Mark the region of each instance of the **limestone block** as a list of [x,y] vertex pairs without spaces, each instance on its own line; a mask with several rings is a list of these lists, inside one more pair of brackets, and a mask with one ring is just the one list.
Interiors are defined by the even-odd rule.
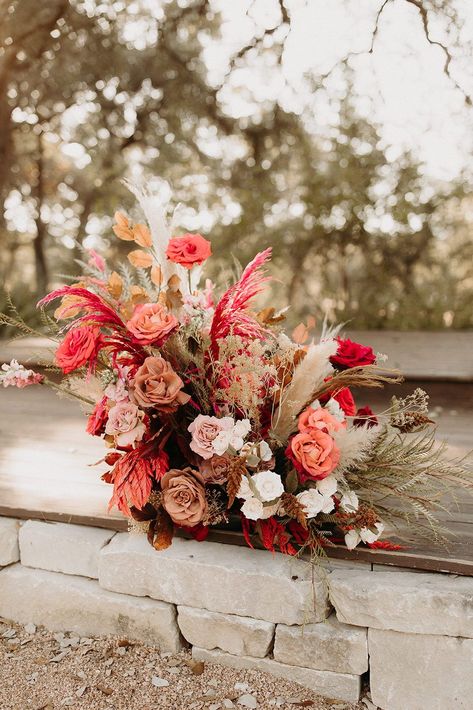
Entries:
[[368,574],[347,570],[333,572],[329,577],[330,598],[335,608],[339,621],[354,625],[412,633],[454,636],[473,637],[473,578],[439,574],[423,574],[404,572],[378,572]]
[[178,606],[178,622],[182,635],[190,644],[212,650],[216,648],[235,655],[245,655],[259,657],[264,657],[268,652],[273,640],[275,625],[269,622],[256,619],[189,607]]
[[370,660],[370,679],[372,700],[374,704],[385,710],[470,710],[472,706],[473,690],[473,640],[433,635],[409,634],[373,629],[368,632]]
[[266,672],[274,676],[295,682],[325,697],[350,702],[357,702],[360,696],[361,682],[360,676],[322,671],[283,664],[268,658],[253,658],[246,656],[237,656],[215,650],[211,650],[193,647],[192,654],[194,659],[208,662],[212,662],[239,669],[251,669]]
[[196,607],[218,612],[289,624],[300,624],[323,620],[329,612],[326,574],[316,569],[313,574],[309,563],[280,554],[209,542],[200,542],[176,538],[168,549],[158,552],[149,545],[145,536],[117,534],[101,553],[99,567],[99,581],[102,587],[113,591],[154,598],[184,606]]
[[52,631],[70,631],[80,636],[99,635],[116,635],[152,644],[174,652],[183,647],[176,620],[176,611],[174,606],[166,603],[109,592],[102,589],[97,581],[58,573],[24,567],[18,564],[0,570],[0,616],[22,624],[31,623],[42,625]]
[[359,627],[351,626],[340,623],[333,614],[325,622],[300,626],[277,624],[274,649],[274,659],[282,663],[320,670],[324,670],[342,673],[362,674],[368,670],[367,630]]
[[29,520],[22,526],[19,539],[21,559],[23,565],[67,574],[84,576],[98,579],[98,560],[101,549],[108,543],[115,533],[112,531],[94,527],[62,523],[35,521]]
[[9,565],[20,560],[18,541],[18,536],[20,525],[19,521],[13,518],[1,517],[0,520],[0,567]]

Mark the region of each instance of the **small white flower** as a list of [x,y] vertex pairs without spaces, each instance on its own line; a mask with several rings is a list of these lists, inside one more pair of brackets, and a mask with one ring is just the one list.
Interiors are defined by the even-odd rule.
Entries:
[[284,491],[284,487],[282,483],[281,478],[277,473],[270,471],[263,471],[252,476],[252,482],[261,501],[268,502],[280,497]]
[[377,532],[375,532],[370,529],[365,527],[360,530],[360,536],[363,541],[368,544],[371,544],[378,540],[384,530],[384,525],[381,523],[376,523],[375,526]]
[[267,519],[272,516],[280,512],[280,505],[279,500],[278,502],[272,505],[266,506],[263,507],[263,512],[261,518],[262,519]]
[[320,512],[328,513],[332,511],[334,507],[332,498],[327,496],[322,495],[315,489],[309,489],[300,493],[296,496],[299,501],[304,507],[307,518],[311,518],[316,517]]
[[261,441],[259,445],[259,449],[258,451],[260,459],[265,462],[270,461],[273,455],[273,453],[269,445],[265,441]]
[[361,542],[361,538],[357,530],[351,530],[344,535],[345,543],[348,549],[353,550]]
[[212,447],[215,453],[221,456],[226,453],[230,445],[231,437],[231,430],[221,430],[215,438],[212,443]]
[[264,512],[263,503],[255,497],[247,498],[241,509],[241,511],[246,518],[252,520],[257,520],[261,518]]
[[251,429],[251,422],[247,419],[241,420],[234,423],[233,426],[227,426],[227,420],[234,421],[229,417],[224,417],[221,421],[225,420],[225,429],[223,429],[213,441],[213,447],[216,454],[222,455],[227,451],[230,446],[236,451],[240,450],[244,444],[244,439]]
[[317,490],[324,496],[330,496],[334,495],[337,491],[338,485],[337,479],[333,476],[329,476],[321,480],[316,483]]
[[359,504],[359,500],[357,494],[353,491],[347,491],[342,497],[340,503],[342,509],[347,512],[354,512],[358,510]]
[[345,421],[345,414],[339,403],[333,398],[330,398],[326,404],[325,407],[333,417],[339,421]]
[[239,489],[236,495],[237,498],[244,499],[246,500],[254,496],[250,487],[248,479],[246,476],[242,476]]

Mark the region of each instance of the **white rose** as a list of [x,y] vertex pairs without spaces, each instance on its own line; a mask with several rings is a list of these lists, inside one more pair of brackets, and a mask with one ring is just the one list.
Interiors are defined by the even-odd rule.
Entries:
[[241,511],[246,518],[252,520],[257,520],[261,518],[264,511],[262,502],[256,498],[252,497],[245,500],[245,502],[241,508]]
[[252,476],[252,482],[257,492],[259,498],[264,502],[268,502],[280,497],[284,491],[284,487],[282,483],[281,478],[277,473],[270,471],[263,471]]
[[359,500],[357,494],[353,491],[347,491],[342,497],[340,503],[342,509],[347,512],[354,512],[358,510],[359,504]]
[[221,456],[226,453],[230,445],[231,441],[231,437],[232,433],[231,430],[222,430],[215,438],[212,443],[213,450],[216,454]]
[[251,430],[251,424],[248,419],[244,419],[236,422],[231,433],[230,444],[236,451],[240,450],[244,444],[244,439]]
[[236,495],[237,498],[244,499],[248,499],[254,496],[250,488],[248,478],[244,475],[241,480],[239,489]]
[[317,516],[322,510],[326,502],[325,497],[320,494],[316,489],[308,489],[298,494],[296,497],[304,508],[307,518],[312,518]]
[[382,533],[384,529],[384,525],[381,523],[376,523],[375,526],[377,532],[375,532],[370,529],[365,527],[360,530],[360,536],[363,541],[368,544],[371,544],[378,540]]
[[345,543],[348,549],[353,550],[361,542],[361,538],[357,530],[351,530],[344,535]]
[[317,490],[324,496],[330,496],[334,495],[337,491],[338,484],[337,479],[333,476],[329,476],[321,480],[316,483]]

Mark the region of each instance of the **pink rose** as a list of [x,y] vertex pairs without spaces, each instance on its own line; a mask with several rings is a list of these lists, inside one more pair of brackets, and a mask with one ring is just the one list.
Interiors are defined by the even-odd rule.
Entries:
[[102,344],[102,340],[99,327],[93,326],[82,326],[70,329],[56,351],[56,364],[67,374],[77,369],[88,362],[94,362]]
[[180,405],[186,404],[191,397],[182,391],[184,384],[182,380],[173,369],[169,362],[160,357],[148,357],[137,371],[133,381],[133,396],[138,405],[145,408],[152,407],[163,413],[174,413]]
[[199,470],[203,477],[206,484],[217,484],[221,485],[226,483],[228,476],[228,472],[230,461],[227,456],[214,455],[210,458],[199,463]]
[[298,421],[298,428],[300,432],[310,432],[310,430],[315,429],[329,433],[340,430],[345,428],[345,423],[339,421],[328,411],[321,407],[316,409],[309,407],[300,414]]
[[161,346],[165,341],[179,325],[178,321],[175,316],[168,311],[162,304],[156,303],[154,304],[141,304],[136,306],[133,316],[126,324],[127,328],[132,334],[137,342],[143,345],[152,345]]
[[311,429],[295,435],[290,441],[286,450],[286,454],[293,462],[298,472],[301,483],[305,483],[308,480],[321,480],[327,477],[336,467],[340,458],[340,452],[333,439],[327,432],[317,428],[311,428]]
[[188,430],[192,435],[192,440],[190,444],[190,448],[201,457],[205,459],[210,459],[215,453],[213,442],[222,431],[227,430],[233,425],[233,419],[226,417],[220,419],[216,417],[204,415],[198,415],[194,421],[189,425]]
[[166,251],[166,255],[169,260],[190,270],[194,265],[203,263],[211,254],[211,243],[199,234],[192,234],[188,233],[178,237],[171,238]]
[[123,401],[111,408],[108,414],[108,420],[105,429],[105,433],[115,437],[116,444],[121,447],[127,447],[142,439],[146,431],[146,427],[143,422],[144,412],[131,402]]
[[202,521],[206,514],[208,506],[205,494],[204,480],[200,473],[189,468],[183,470],[171,469],[161,479],[162,498],[163,506],[175,524],[187,527],[195,526]]

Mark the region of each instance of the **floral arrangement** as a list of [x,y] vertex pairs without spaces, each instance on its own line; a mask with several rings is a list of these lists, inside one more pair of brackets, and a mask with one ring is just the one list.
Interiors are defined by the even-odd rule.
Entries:
[[[146,531],[151,544],[159,550],[169,546],[176,531],[183,530],[202,541],[212,526],[222,526],[238,515],[246,542],[293,555],[305,550],[318,554],[330,545],[345,544],[350,550],[361,544],[395,550],[397,546],[381,538],[387,524],[394,529],[400,519],[409,533],[442,535],[434,516],[444,489],[459,485],[471,488],[471,476],[459,461],[446,461],[432,434],[423,430],[430,425],[426,394],[420,390],[405,398],[394,398],[388,410],[374,414],[369,407],[357,408],[351,388],[374,387],[401,380],[371,348],[341,337],[338,329],[325,326],[318,342],[311,338],[308,325],[300,325],[291,338],[282,331],[283,314],[270,307],[256,312],[253,300],[268,287],[267,265],[272,249],[258,253],[234,284],[218,296],[210,280],[200,287],[203,263],[211,256],[211,243],[198,233],[175,236],[175,225],[158,199],[145,191],[134,190],[149,224],[132,222],[123,212],[116,213],[113,231],[119,239],[130,242],[129,265],[113,270],[100,255],[90,249],[80,280],[50,293],[39,304],[42,309],[57,301],[54,319],[43,313],[55,341],[55,366],[62,375],[60,383],[13,362],[3,366],[0,377],[3,386],[50,385],[81,402],[88,416],[87,432],[104,440],[108,470],[101,477],[114,488],[110,503]],[[1,323],[24,327],[17,318],[3,314]]]

